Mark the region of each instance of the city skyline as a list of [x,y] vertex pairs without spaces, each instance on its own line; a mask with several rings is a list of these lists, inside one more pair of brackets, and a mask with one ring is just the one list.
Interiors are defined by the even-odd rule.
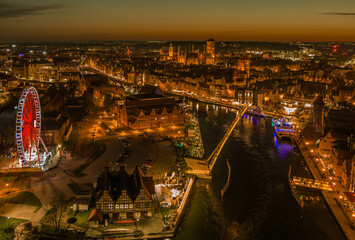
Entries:
[[223,1],[175,1],[168,2],[156,0],[149,2],[137,0],[126,2],[107,1],[103,3],[77,0],[71,1],[54,1],[50,2],[39,0],[30,4],[25,1],[0,1],[0,27],[3,33],[0,38],[0,42],[62,41],[85,41],[89,40],[100,41],[129,40],[204,40],[212,37],[218,40],[253,41],[355,41],[355,27],[353,23],[355,16],[355,1],[343,0],[335,2],[330,0],[322,1],[315,0],[287,2],[276,0],[267,2],[256,0],[245,2]]

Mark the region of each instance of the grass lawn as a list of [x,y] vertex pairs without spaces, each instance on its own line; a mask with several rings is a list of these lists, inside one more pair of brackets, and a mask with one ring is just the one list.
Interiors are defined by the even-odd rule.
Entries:
[[160,207],[160,211],[162,215],[163,219],[164,219],[165,216],[168,216],[171,210],[171,209]]
[[42,203],[41,202],[33,193],[27,191],[23,191],[11,197],[1,198],[0,201],[0,205],[2,205],[5,203],[21,204],[33,206],[37,207],[35,211],[36,212],[42,207]]
[[6,177],[5,177],[1,180],[5,183],[12,183],[16,181],[17,180],[17,176],[8,176]]
[[27,221],[28,220],[18,219],[14,218],[0,217],[0,240],[7,239],[14,239],[15,235],[12,233],[7,232],[6,229],[10,228],[14,228],[19,224]]
[[70,213],[69,216],[72,217],[76,218],[78,220],[73,224],[75,225],[83,228],[87,228],[88,226],[88,219],[93,209],[92,208],[85,212],[75,212],[70,209]]
[[34,176],[41,174],[42,173],[21,173],[19,174],[8,174],[1,180],[5,183],[12,183],[29,177]]

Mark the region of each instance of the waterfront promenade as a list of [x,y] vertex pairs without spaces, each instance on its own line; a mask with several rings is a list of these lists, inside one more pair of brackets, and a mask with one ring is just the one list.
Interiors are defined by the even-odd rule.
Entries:
[[[353,229],[354,219],[351,219],[343,210],[341,207],[341,203],[337,200],[344,198],[335,191],[326,191],[322,190],[322,194],[328,206],[339,225],[342,230],[347,238],[347,239],[351,240],[355,240],[355,232]],[[323,176],[317,166],[313,158],[310,153],[307,149],[306,144],[300,139],[297,136],[294,140],[304,159],[312,175],[316,180],[320,181],[324,180]],[[336,186],[336,187],[340,193],[345,191],[339,183]],[[352,218],[354,217],[351,215]]]

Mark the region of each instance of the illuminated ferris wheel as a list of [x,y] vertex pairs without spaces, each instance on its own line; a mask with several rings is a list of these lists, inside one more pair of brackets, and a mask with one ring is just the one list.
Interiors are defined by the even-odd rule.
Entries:
[[[17,154],[19,158],[19,163],[20,167],[40,167],[39,147],[41,126],[41,115],[40,102],[38,94],[34,87],[29,87],[23,91],[19,100],[17,113],[16,120],[16,132]],[[12,166],[14,167],[15,158]]]

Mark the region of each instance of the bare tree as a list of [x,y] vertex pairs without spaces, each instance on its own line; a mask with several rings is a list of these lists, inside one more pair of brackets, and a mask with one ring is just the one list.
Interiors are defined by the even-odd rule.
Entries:
[[65,198],[63,194],[58,194],[54,196],[53,196],[50,201],[49,204],[48,216],[54,227],[56,231],[59,231],[60,229],[61,222],[64,214],[70,203],[70,201]]

